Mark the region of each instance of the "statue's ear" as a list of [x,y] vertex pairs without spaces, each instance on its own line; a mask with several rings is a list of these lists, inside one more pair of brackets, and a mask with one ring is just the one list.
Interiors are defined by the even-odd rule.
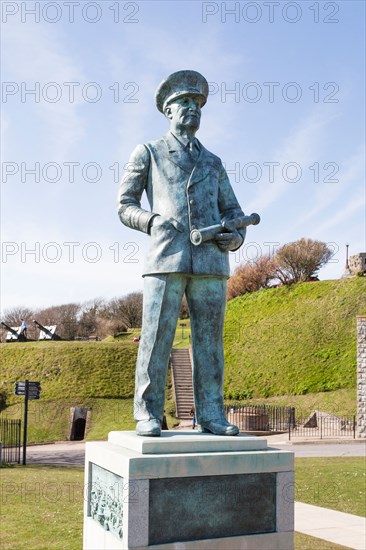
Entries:
[[172,110],[170,106],[169,105],[165,108],[164,112],[164,116],[165,114],[166,118],[171,119],[172,117]]

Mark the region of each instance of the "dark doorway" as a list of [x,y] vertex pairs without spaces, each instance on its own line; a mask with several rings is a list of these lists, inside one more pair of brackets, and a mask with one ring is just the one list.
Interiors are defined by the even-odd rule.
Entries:
[[85,418],[79,418],[75,420],[74,425],[74,437],[73,439],[78,441],[84,439],[86,420]]
[[70,410],[68,433],[67,439],[71,441],[80,441],[84,439],[88,431],[89,427],[91,413],[90,408],[82,407],[72,407]]

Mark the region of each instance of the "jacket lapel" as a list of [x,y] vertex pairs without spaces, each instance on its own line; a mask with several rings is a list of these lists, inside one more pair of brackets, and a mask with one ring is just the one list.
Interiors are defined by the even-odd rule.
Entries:
[[[195,162],[190,160],[187,155],[182,155],[182,151],[180,145],[171,133],[169,132],[163,137],[166,147],[166,155],[169,160],[189,175],[189,180],[188,185],[193,185],[206,178],[210,171],[212,162],[213,155],[199,142],[200,154]],[[187,158],[188,162],[183,159]]]
[[193,185],[201,181],[206,178],[210,171],[211,161],[212,156],[199,141],[200,150],[200,154],[198,158],[191,174],[190,180],[188,185]]
[[167,149],[167,158],[181,169],[188,174],[191,174],[194,163],[190,161],[188,156],[182,154],[182,150],[180,145],[170,132],[164,136],[163,139],[165,142]]

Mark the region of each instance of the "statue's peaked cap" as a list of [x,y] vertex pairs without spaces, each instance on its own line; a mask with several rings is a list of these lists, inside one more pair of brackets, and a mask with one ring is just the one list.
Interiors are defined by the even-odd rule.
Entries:
[[165,108],[172,100],[186,95],[199,96],[201,100],[201,107],[205,105],[209,91],[208,88],[208,81],[199,73],[192,70],[182,70],[171,74],[160,83],[155,95],[155,100],[158,110],[163,113]]

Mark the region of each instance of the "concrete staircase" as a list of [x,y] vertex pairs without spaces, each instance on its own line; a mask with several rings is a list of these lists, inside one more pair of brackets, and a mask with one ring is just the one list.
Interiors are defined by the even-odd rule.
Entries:
[[175,401],[177,418],[182,419],[190,419],[190,413],[194,400],[192,380],[192,368],[190,352],[189,348],[183,348],[179,349],[172,349],[170,358],[170,362],[172,371],[173,390]]

